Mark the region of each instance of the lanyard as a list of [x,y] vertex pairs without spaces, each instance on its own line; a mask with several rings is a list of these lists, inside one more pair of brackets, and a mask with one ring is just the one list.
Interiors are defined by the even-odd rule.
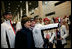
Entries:
[[11,21],[10,19],[10,23],[12,28],[14,32],[15,35],[16,33],[12,25]]

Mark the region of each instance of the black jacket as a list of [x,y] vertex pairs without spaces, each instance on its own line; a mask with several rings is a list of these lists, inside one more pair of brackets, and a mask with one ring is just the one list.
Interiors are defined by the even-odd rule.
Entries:
[[32,31],[24,27],[19,31],[17,32],[15,40],[15,48],[34,48],[35,46],[34,47],[34,42],[33,38]]

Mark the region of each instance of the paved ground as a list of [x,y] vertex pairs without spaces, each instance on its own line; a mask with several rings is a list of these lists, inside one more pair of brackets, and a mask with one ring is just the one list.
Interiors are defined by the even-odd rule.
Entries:
[[67,44],[65,47],[66,48],[71,48],[71,41],[69,40],[68,39]]

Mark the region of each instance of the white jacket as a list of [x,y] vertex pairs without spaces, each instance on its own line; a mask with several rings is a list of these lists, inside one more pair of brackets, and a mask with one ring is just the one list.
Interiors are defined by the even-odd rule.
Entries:
[[[66,43],[66,39],[64,38],[67,38],[69,34],[66,29],[65,25],[63,25],[60,27],[60,31],[61,33],[60,34],[63,39],[62,41],[61,39],[63,45],[64,44]],[[54,35],[56,38],[56,33]],[[55,42],[56,43],[57,43],[56,39]]]
[[35,44],[35,47],[39,48],[43,48],[43,46],[44,42],[41,34],[41,30],[47,29],[51,28],[58,27],[58,23],[54,24],[50,24],[46,25],[36,24],[34,28],[33,29],[33,36]]
[[12,28],[9,20],[7,21],[5,21],[5,22],[1,24],[1,47],[4,48],[8,48],[7,40],[6,35],[6,33],[9,41],[10,47],[10,48],[14,48],[15,36],[15,34]]
[[21,23],[22,22],[18,22],[16,25],[16,32],[22,28]]

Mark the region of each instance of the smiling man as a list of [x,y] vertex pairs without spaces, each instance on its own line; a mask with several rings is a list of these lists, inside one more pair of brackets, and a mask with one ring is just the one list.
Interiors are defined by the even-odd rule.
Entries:
[[16,33],[13,27],[11,22],[12,16],[11,12],[8,11],[3,14],[3,15],[5,19],[5,23],[4,21],[1,25],[1,48],[14,48],[14,44],[15,36]]

